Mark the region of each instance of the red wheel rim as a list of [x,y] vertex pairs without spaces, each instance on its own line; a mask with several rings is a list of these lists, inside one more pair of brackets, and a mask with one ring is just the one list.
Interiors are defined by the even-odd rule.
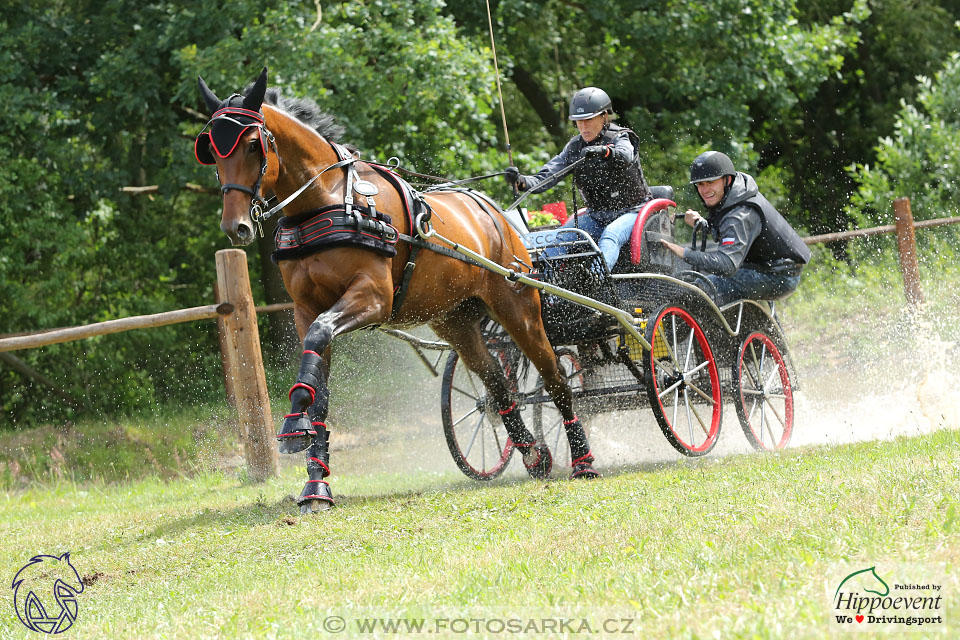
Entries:
[[[772,451],[781,449],[786,446],[792,435],[794,405],[788,371],[782,355],[773,340],[763,332],[754,332],[745,339],[738,357],[738,392],[741,411],[740,417],[744,428],[752,434],[753,444],[760,448]],[[772,359],[780,382],[780,393],[772,393],[779,390],[773,388],[768,388],[773,380],[772,374],[767,373],[766,360],[768,356]],[[769,398],[774,398],[783,402],[783,415]],[[779,424],[782,430],[779,438],[773,433],[772,424]],[[745,360],[748,356],[753,360],[754,368],[744,366]],[[754,342],[760,342],[760,353],[757,354]],[[768,409],[773,415],[773,422],[767,414]]]
[[[650,383],[654,388],[657,405],[663,423],[667,426],[678,446],[693,454],[701,454],[710,450],[717,441],[722,413],[720,383],[715,359],[705,334],[700,326],[687,311],[679,307],[666,307],[657,317],[655,327],[660,331],[669,315],[681,320],[692,332],[703,361],[691,363],[692,341],[682,354],[676,354],[683,372],[674,372],[664,381],[658,373],[665,368],[657,360],[657,349],[655,344],[649,353],[650,369],[654,374]],[[704,369],[707,373],[710,389],[706,390],[688,380],[681,382],[678,378],[679,374],[696,374]],[[697,401],[711,402],[712,406],[708,427],[696,408]],[[688,425],[687,433],[681,434],[676,427],[681,406]],[[675,323],[671,330],[664,338],[667,343],[673,340],[673,351],[678,346]],[[664,398],[671,397],[675,399],[670,409],[664,403]],[[696,433],[704,433],[703,443],[696,444]],[[694,433],[694,424],[699,431]]]

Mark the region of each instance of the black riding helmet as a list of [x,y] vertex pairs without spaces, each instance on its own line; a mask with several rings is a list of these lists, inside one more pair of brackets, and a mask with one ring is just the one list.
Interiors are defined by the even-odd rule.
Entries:
[[690,184],[715,180],[725,176],[736,176],[737,172],[730,158],[723,153],[715,151],[707,151],[698,156],[691,165],[690,170]]
[[595,87],[586,87],[576,92],[571,99],[569,111],[569,119],[574,121],[589,119],[612,111],[612,103],[607,93],[600,89]]

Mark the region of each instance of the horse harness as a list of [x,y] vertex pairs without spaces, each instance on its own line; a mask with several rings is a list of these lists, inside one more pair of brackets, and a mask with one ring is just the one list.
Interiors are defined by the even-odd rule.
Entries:
[[[330,142],[339,160],[326,167],[284,200],[266,211],[268,203],[261,194],[261,185],[267,170],[267,149],[269,144],[280,158],[274,135],[266,128],[263,113],[233,106],[226,106],[216,111],[195,141],[195,154],[199,163],[209,165],[216,163],[211,148],[220,158],[226,158],[235,150],[243,133],[252,126],[258,129],[261,148],[261,168],[257,179],[251,187],[232,183],[221,185],[224,194],[233,189],[251,195],[250,218],[263,236],[262,222],[272,216],[300,195],[326,172],[340,168],[346,168],[344,204],[329,205],[292,216],[280,217],[274,238],[276,247],[270,258],[273,262],[304,257],[335,246],[359,246],[391,258],[396,256],[396,244],[399,239],[411,244],[411,248],[400,283],[394,288],[393,315],[397,312],[405,298],[419,251],[424,248],[481,268],[480,263],[451,249],[424,240],[412,233],[417,223],[428,226],[433,212],[421,194],[393,171],[394,166],[365,162],[398,191],[404,204],[404,212],[411,235],[403,234],[394,227],[390,216],[376,209],[375,196],[380,192],[375,184],[360,178],[355,166],[360,157],[341,145]],[[503,241],[503,227],[489,209],[490,201],[468,189],[454,189],[471,197],[493,220]],[[367,206],[355,203],[353,193],[362,197]]]

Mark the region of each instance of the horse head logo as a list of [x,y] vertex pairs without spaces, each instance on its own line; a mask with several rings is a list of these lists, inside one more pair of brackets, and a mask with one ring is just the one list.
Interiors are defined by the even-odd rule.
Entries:
[[[28,564],[19,570],[14,579],[11,587],[14,591],[14,604],[18,618],[28,628],[34,631],[50,634],[58,634],[70,628],[76,619],[78,609],[76,597],[85,588],[78,573],[71,563],[68,552],[60,556],[40,555],[32,557]],[[52,606],[52,600],[59,606],[59,611]]]
[[873,566],[850,574],[840,583],[835,594],[834,599],[839,594],[841,589],[846,583],[852,579],[857,578],[856,584],[859,584],[864,592],[872,593],[884,597],[888,595],[890,591],[889,587],[885,581],[876,573],[875,566]]

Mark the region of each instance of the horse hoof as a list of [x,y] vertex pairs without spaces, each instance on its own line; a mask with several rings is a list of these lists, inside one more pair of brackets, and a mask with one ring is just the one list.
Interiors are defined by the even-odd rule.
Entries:
[[333,504],[325,500],[315,499],[311,499],[300,504],[300,514],[304,515],[326,511],[331,509]]
[[306,450],[310,445],[317,432],[306,412],[296,414],[288,414],[285,418],[280,432],[276,436],[279,443],[278,449],[280,453],[287,454],[297,453]]
[[574,466],[569,479],[580,479],[589,480],[601,478],[601,474],[595,470],[589,462],[581,463]]
[[545,479],[551,474],[553,461],[552,455],[547,445],[540,443],[527,448],[525,452],[521,449],[523,463],[529,474],[532,478],[539,479]]

